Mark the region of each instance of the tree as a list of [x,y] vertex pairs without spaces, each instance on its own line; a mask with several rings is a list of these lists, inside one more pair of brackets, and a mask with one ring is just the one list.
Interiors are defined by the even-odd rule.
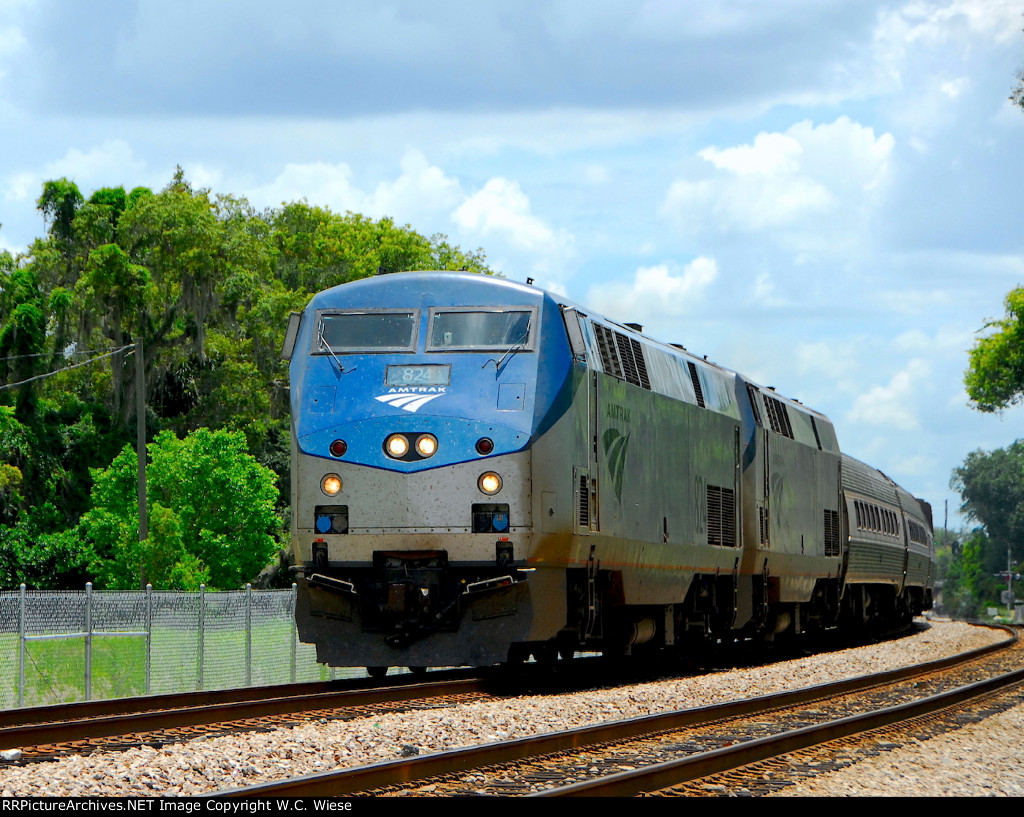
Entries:
[[1016,559],[1024,558],[1024,440],[1018,440],[1008,447],[988,452],[977,450],[969,454],[962,465],[954,470],[951,486],[961,494],[963,500],[961,511],[970,518],[982,523],[990,541],[990,545],[984,549],[983,563],[986,571],[993,572],[1004,568],[1007,548],[1011,548]]
[[77,209],[82,205],[84,199],[76,184],[65,178],[44,183],[42,195],[37,202],[37,207],[43,214],[47,222],[52,236],[63,241],[70,241],[73,236],[72,226]]
[[[388,218],[377,219],[296,203],[258,212],[245,199],[192,187],[180,169],[164,189],[104,187],[84,196],[71,179],[46,181],[37,204],[48,229],[22,256],[0,251],[0,358],[0,386],[58,370],[142,340],[145,350],[146,429],[151,439],[168,430],[181,437],[202,428],[240,432],[252,457],[276,473],[278,511],[285,514],[290,480],[288,365],[279,357],[289,312],[302,310],[315,291],[384,271],[447,269],[489,273],[483,251],[465,252],[441,235],[427,237]],[[151,500],[150,546],[137,547],[137,521],[125,514],[135,506],[134,455],[117,455],[135,436],[135,357],[119,354],[0,393],[0,438],[16,429],[20,444],[0,453],[0,579],[7,587],[23,581],[36,586],[80,586],[88,547],[101,582],[115,583],[119,560],[171,587],[206,581],[217,586],[237,586],[243,578],[221,576],[200,547],[180,507],[159,496]],[[93,480],[109,473],[115,461],[127,472],[117,491],[116,513]],[[84,545],[79,521],[88,510],[91,539]]]
[[995,579],[984,569],[984,553],[988,546],[987,538],[982,530],[975,530],[970,534],[954,557],[945,576],[942,591],[943,605],[949,614],[958,618],[972,619],[978,617],[982,607],[991,599],[999,597]]
[[238,432],[198,430],[181,440],[169,431],[160,432],[148,447],[151,462],[146,471],[150,526],[148,539],[138,542],[137,456],[130,446],[126,446],[107,469],[93,471],[92,509],[81,517],[80,532],[92,547],[91,565],[101,585],[116,589],[138,588],[141,577],[158,589],[197,589],[200,582],[219,589],[237,588],[254,579],[277,553],[281,522],[274,509],[278,495],[273,472],[257,463],[247,451],[244,436]]
[[[3,324],[0,328],[0,377],[4,384],[22,383],[35,375],[45,342],[46,316],[39,284],[33,272],[27,269],[16,269],[6,278],[4,296],[8,310]],[[17,418],[25,423],[36,412],[36,384],[28,383],[17,387]]]
[[995,412],[1024,401],[1024,287],[1018,287],[1008,294],[1005,301],[1007,315],[1001,320],[989,321],[984,327],[997,329],[994,333],[978,340],[970,352],[969,366],[964,379],[968,394],[980,411]]

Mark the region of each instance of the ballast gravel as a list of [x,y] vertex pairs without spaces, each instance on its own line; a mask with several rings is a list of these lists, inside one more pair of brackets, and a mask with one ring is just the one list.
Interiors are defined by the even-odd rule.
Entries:
[[[319,721],[267,731],[201,738],[178,744],[77,756],[22,766],[0,763],[1,796],[184,796],[245,786],[257,783],[465,746],[766,694],[932,660],[1005,639],[1006,634],[957,622],[932,621],[929,629],[897,641],[701,676],[637,684],[625,687],[458,705],[442,709],[388,714],[351,721]],[[1024,705],[952,734],[854,766],[784,790],[786,794],[839,795],[1023,794],[1024,752],[1018,737],[1024,722]],[[867,766],[877,766],[877,778],[868,778]]]

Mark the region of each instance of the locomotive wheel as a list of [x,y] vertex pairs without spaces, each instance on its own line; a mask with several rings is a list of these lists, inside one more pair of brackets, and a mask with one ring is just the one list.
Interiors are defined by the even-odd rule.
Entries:
[[386,666],[371,666],[366,668],[367,673],[371,678],[378,679],[384,678],[387,674],[389,668]]

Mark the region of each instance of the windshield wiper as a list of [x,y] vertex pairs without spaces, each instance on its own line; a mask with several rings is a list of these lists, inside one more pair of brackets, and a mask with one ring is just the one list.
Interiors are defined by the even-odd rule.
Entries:
[[323,332],[323,324],[318,329],[318,335],[321,348],[325,347],[338,365],[339,373],[345,374],[355,370],[355,368],[346,371],[337,355],[326,339]]
[[496,361],[492,358],[485,361],[481,368],[486,367],[487,363],[496,362],[496,374],[499,372],[506,359],[516,351],[518,351],[517,347],[522,347],[529,336],[532,324],[532,315],[528,321],[526,329],[522,336],[512,344],[500,359]]

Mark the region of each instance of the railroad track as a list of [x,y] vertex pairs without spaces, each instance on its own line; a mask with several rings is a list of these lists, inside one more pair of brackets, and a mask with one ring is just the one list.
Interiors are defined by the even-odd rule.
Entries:
[[[690,785],[686,793],[728,790],[725,779],[735,788],[744,788],[743,777],[732,770],[882,727],[889,722],[906,722],[949,707],[960,708],[1009,684],[1024,683],[1024,650],[1015,640],[1010,648],[999,645],[919,666],[776,695],[622,721],[324,773],[216,793],[210,796],[458,795],[625,796]],[[719,775],[715,783],[702,782],[710,775]]]
[[484,675],[468,671],[447,671],[430,674],[429,680],[410,675],[391,678],[387,684],[364,680],[296,684],[191,693],[185,693],[25,708],[0,712],[0,750],[19,748],[22,762],[50,759],[58,756],[174,742],[205,735],[270,728],[315,717],[346,719],[364,716],[372,712],[438,706],[441,699],[448,704],[490,698]]

